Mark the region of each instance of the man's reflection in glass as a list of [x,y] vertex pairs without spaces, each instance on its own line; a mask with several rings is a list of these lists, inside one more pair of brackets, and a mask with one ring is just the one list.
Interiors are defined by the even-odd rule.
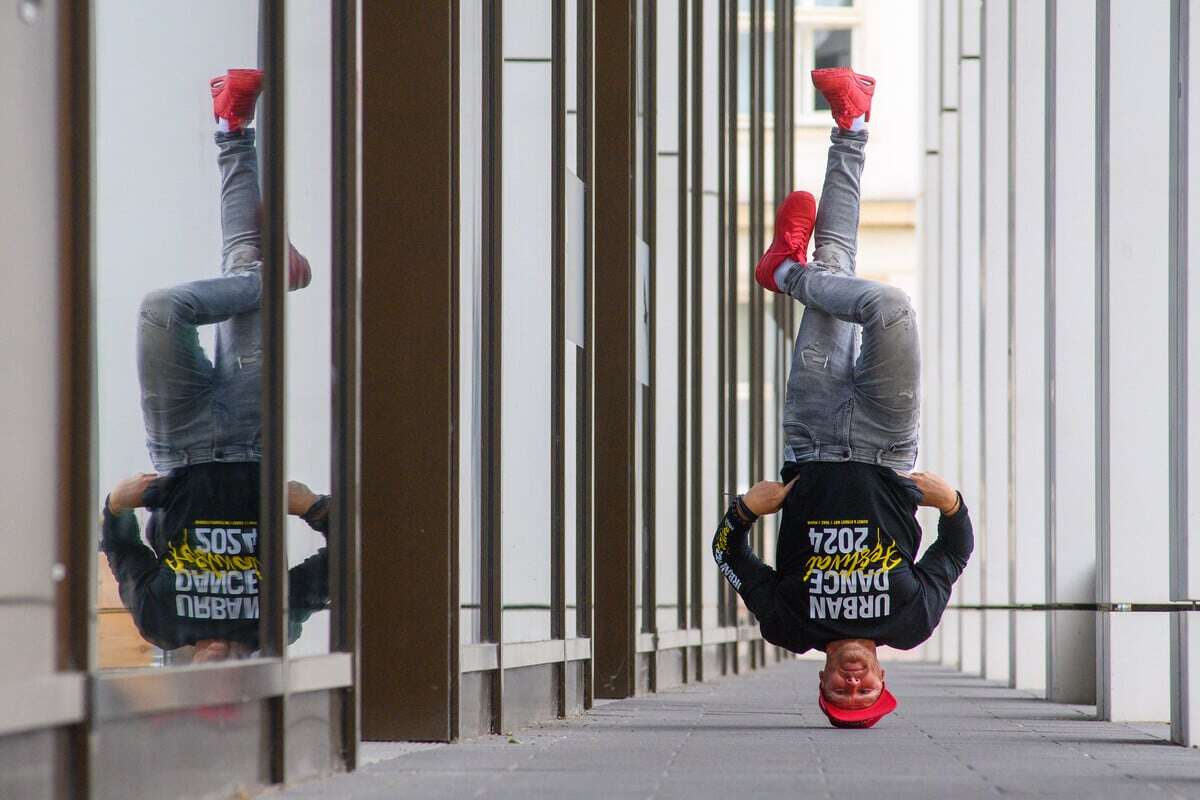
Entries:
[[[261,443],[261,330],[259,309],[262,290],[261,213],[255,131],[249,127],[263,80],[259,70],[231,70],[211,81],[221,186],[222,263],[220,276],[183,284],[146,294],[139,312],[137,353],[142,408],[149,453],[156,472],[136,475],[119,482],[105,500],[101,546],[117,581],[120,595],[144,639],[167,651],[191,645],[195,662],[246,656],[258,649],[260,574],[258,532]],[[289,641],[298,638],[302,622],[328,604],[327,552],[325,547],[289,571]],[[329,497],[316,495],[301,482],[288,483],[288,513],[302,517],[314,530],[327,534]],[[289,244],[288,291],[305,288],[312,278],[309,262]],[[215,325],[215,354],[211,362],[199,342],[198,327]],[[145,546],[132,508],[150,509]]]

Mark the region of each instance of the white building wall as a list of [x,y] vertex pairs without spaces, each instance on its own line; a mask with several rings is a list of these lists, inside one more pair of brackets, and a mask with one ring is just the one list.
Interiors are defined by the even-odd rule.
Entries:
[[[1002,607],[1011,601],[1009,499],[1010,476],[1009,309],[1010,304],[1009,221],[1010,181],[1009,78],[1009,0],[991,0],[984,6],[982,64],[983,123],[982,128],[983,218],[982,231],[982,321],[984,386],[981,397],[983,426],[980,448],[983,455],[982,493],[977,504],[977,547],[983,570],[983,603]],[[1007,682],[1011,677],[1010,629],[1013,613],[1005,610],[988,610],[984,620],[984,677]]]
[[[981,205],[981,78],[979,57],[967,55],[968,49],[978,53],[978,26],[969,26],[976,36],[973,48],[966,47],[968,26],[963,25],[963,50],[960,64],[959,159],[959,211],[957,221],[959,232],[959,306],[958,331],[960,372],[958,485],[964,497],[971,499],[969,508],[977,510],[981,493],[982,452],[979,446],[967,447],[965,442],[978,443],[981,437],[981,399],[982,365],[980,341],[981,265],[980,209]],[[983,613],[975,609],[962,612],[961,668],[969,674],[981,674],[983,670]],[[978,606],[981,602],[983,548],[977,544],[975,554],[969,561],[959,581],[958,598],[964,606]]]
[[[1096,125],[1079,125],[1078,120],[1095,120],[1096,50],[1096,5],[1088,0],[1058,0],[1053,31],[1052,181],[1051,304],[1050,345],[1052,349],[1053,401],[1049,452],[1054,490],[1048,558],[1048,600],[1052,602],[1090,602],[1096,599],[1096,297]],[[1055,701],[1095,703],[1095,621],[1092,612],[1059,611],[1048,614],[1047,696]]]
[[[1132,4],[1112,3],[1109,33],[1107,186],[1108,222],[1104,235],[1107,304],[1106,337],[1108,380],[1101,388],[1107,400],[1107,481],[1100,486],[1108,519],[1100,534],[1107,540],[1100,567],[1105,599],[1121,602],[1164,600],[1169,597],[1168,568],[1170,508],[1169,459],[1170,312],[1169,215],[1170,3]],[[1167,659],[1145,658],[1143,653],[1168,651],[1168,621],[1165,616],[1140,615],[1136,620],[1113,614],[1102,625],[1102,668],[1108,671],[1101,708],[1112,719],[1166,718],[1169,709]]]
[[[1012,437],[1014,516],[1010,521],[1014,535],[1014,602],[1037,603],[1045,601],[1046,512],[1046,434],[1045,293],[1045,0],[1025,0],[1015,4],[1014,35],[1015,47],[1013,141],[1013,183],[1015,195],[1011,246],[1013,307],[1013,422]],[[1015,617],[1015,686],[1038,690],[1045,687],[1045,613],[1020,611]]]
[[[922,228],[924,298],[938,301],[939,319],[925,318],[926,354],[926,463],[956,477],[968,491],[976,483],[977,584],[973,565],[958,586],[954,602],[984,605],[979,665],[985,675],[1074,703],[1096,702],[1102,719],[1174,720],[1176,739],[1191,742],[1197,679],[1191,621],[1179,601],[1195,596],[1200,559],[1193,541],[1200,484],[1196,471],[1200,404],[1196,399],[1200,294],[1192,277],[1199,220],[1188,195],[1195,180],[1196,132],[1185,117],[1196,91],[1196,59],[1188,56],[1197,26],[1191,3],[1063,0],[927,0],[923,28],[935,46],[926,48],[921,112],[926,120]],[[958,634],[959,666],[974,671],[975,632],[962,609],[954,626],[944,617],[943,642]],[[979,69],[970,63],[977,18],[982,40]],[[946,334],[947,324],[957,325],[958,342]]]

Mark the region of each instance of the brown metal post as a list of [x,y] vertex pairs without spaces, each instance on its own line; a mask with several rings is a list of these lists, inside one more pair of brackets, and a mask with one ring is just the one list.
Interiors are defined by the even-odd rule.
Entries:
[[[595,345],[594,340],[594,191],[588,191],[584,199],[584,321],[585,341],[579,386],[582,394],[580,413],[582,436],[578,455],[580,467],[580,534],[577,560],[578,636],[591,638],[593,630],[593,604],[594,588],[593,565],[593,475],[594,403],[591,388],[594,384]],[[577,163],[579,177],[590,187],[594,186],[594,25],[594,0],[579,0],[577,18],[578,49],[580,60],[577,71],[578,88]],[[594,662],[590,661],[584,675],[584,708],[592,708],[594,696]]]
[[331,4],[331,114],[333,129],[331,153],[331,223],[332,321],[333,378],[331,402],[333,413],[332,493],[333,497],[329,575],[332,610],[330,650],[352,653],[355,665],[353,685],[339,692],[338,742],[345,770],[357,768],[360,725],[359,686],[359,578],[361,567],[359,512],[359,314],[361,273],[358,244],[359,218],[359,159],[358,4],[355,0],[335,0]]
[[[58,77],[58,228],[62,303],[59,310],[61,339],[68,347],[60,364],[59,382],[63,389],[60,413],[63,433],[59,445],[59,470],[62,501],[58,514],[58,559],[66,568],[66,579],[58,581],[55,602],[57,610],[57,669],[62,672],[91,672],[96,662],[92,607],[96,569],[96,486],[97,462],[94,448],[96,396],[92,186],[93,66],[93,17],[90,3],[77,3],[58,10],[56,22]],[[63,763],[58,767],[67,774],[56,792],[59,797],[87,796],[92,790],[94,741],[87,721],[71,726],[65,735]]]
[[633,696],[635,688],[635,451],[635,320],[635,119],[635,3],[630,0],[598,0],[595,7],[595,71],[604,78],[595,82],[595,140],[603,145],[595,148],[595,236],[594,334],[589,341],[596,342],[594,369],[594,520],[598,543],[594,568],[594,696],[611,698]]
[[[261,655],[286,659],[288,610],[285,478],[286,462],[286,362],[284,345],[286,328],[286,271],[277,265],[287,264],[286,197],[286,36],[286,8],[283,0],[261,0],[259,12],[260,62],[265,74],[262,117],[259,122],[262,149],[263,251],[265,266],[261,295],[260,330],[263,354],[260,403],[262,430],[259,530],[262,535],[259,556],[263,569],[260,614]],[[287,782],[287,692],[266,700],[269,741],[266,756],[271,782]]]
[[458,676],[457,489],[457,157],[457,4],[431,5],[362,0],[362,290],[361,461],[362,601],[361,662],[363,739],[450,740],[455,734]]

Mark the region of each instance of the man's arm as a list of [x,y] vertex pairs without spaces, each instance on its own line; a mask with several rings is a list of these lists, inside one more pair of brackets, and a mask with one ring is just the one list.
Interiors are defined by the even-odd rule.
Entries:
[[[329,602],[328,557],[327,548],[322,546],[317,552],[289,570],[289,643],[299,639],[302,624],[315,612],[324,609]],[[316,495],[305,484],[291,480],[288,485],[288,513],[302,518],[310,527],[324,535],[328,536],[330,495]]]
[[131,509],[143,507],[147,504],[147,494],[152,492],[153,487],[159,476],[154,473],[139,473],[122,480],[112,489],[105,503],[105,509],[115,514],[120,514]]
[[119,594],[126,608],[132,611],[138,607],[137,588],[158,570],[161,565],[152,550],[142,542],[138,523],[133,511],[126,509],[114,514],[111,508],[111,494],[103,510],[102,531],[100,549],[105,555],[118,587]]
[[101,548],[117,581],[119,595],[143,638],[161,649],[173,649],[187,643],[179,639],[177,627],[174,623],[174,591],[176,576],[172,570],[159,562],[153,551],[142,542],[137,519],[128,507],[115,515],[111,510],[111,497],[106,501],[103,516]]
[[781,507],[792,485],[763,480],[732,503],[717,529],[712,542],[713,557],[721,573],[741,596],[750,610],[761,619],[768,617],[773,609],[778,576],[774,569],[763,563],[753,551],[748,541],[749,531],[759,516],[774,513]]
[[968,510],[962,500],[961,495],[956,492],[955,502],[948,507],[949,513],[944,510],[939,519],[937,539],[916,564],[916,572],[926,577],[937,591],[943,604],[948,600],[952,586],[964,569],[973,550],[973,529]]

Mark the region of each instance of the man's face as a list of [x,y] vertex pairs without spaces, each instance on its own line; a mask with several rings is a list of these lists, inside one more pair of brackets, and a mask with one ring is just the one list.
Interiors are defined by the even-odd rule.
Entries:
[[828,654],[826,668],[820,672],[820,689],[827,703],[846,709],[859,709],[868,707],[878,700],[883,689],[885,673],[872,650],[857,644],[850,644]]

